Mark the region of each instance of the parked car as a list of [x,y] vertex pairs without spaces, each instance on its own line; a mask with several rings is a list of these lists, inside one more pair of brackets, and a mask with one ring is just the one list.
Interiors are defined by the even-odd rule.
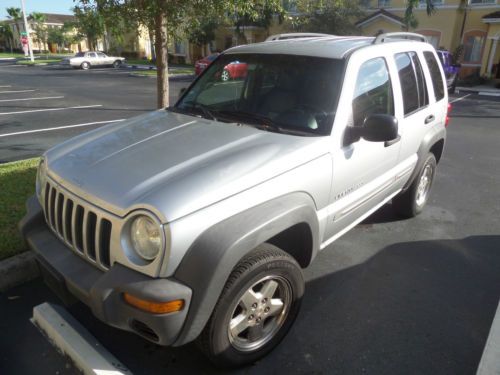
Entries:
[[453,54],[446,50],[438,49],[437,52],[440,61],[445,74],[448,91],[451,94],[455,92],[458,79],[459,72],[461,65],[454,63]]
[[214,53],[212,54],[207,56],[195,62],[195,73],[196,75],[200,75],[203,70],[208,66],[216,59],[219,54],[220,53]]
[[63,59],[61,62],[62,65],[70,66],[74,68],[80,68],[84,70],[88,70],[92,67],[101,67],[108,66],[118,68],[125,62],[125,58],[121,57],[109,56],[102,52],[95,52],[90,51],[86,52],[80,52],[76,53],[73,57]]
[[[104,323],[136,334],[156,344],[179,346],[198,339],[202,351],[218,366],[240,366],[254,362],[271,351],[284,338],[298,314],[305,288],[302,269],[308,267],[319,252],[389,201],[400,216],[411,217],[420,214],[428,201],[437,166],[444,150],[449,107],[444,75],[434,48],[414,33],[396,33],[370,37],[321,38],[314,42],[298,39],[244,45],[227,50],[209,65],[173,106],[99,128],[55,146],[44,154],[37,171],[36,194],[27,201],[27,213],[20,224],[21,232],[36,255],[46,281],[65,298],[80,299]],[[221,73],[235,61],[246,65],[246,78],[221,84]]]
[[231,62],[225,66],[221,74],[221,80],[223,81],[227,81],[231,79],[234,79],[245,78],[247,74],[248,68],[248,67],[247,63],[236,60]]

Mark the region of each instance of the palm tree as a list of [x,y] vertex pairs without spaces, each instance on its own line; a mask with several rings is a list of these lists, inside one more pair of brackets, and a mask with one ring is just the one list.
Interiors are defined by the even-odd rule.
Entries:
[[11,53],[13,53],[13,35],[11,27],[6,23],[4,22],[0,24],[0,35],[4,40],[8,41]]
[[[40,51],[44,48],[46,43],[47,37],[47,30],[45,26],[43,25],[46,20],[46,16],[42,13],[36,12],[32,12],[29,16],[28,18],[34,25],[33,29],[35,33],[38,44]],[[39,47],[42,46],[42,48]]]
[[6,10],[8,14],[8,18],[13,20],[15,22],[14,24],[14,28],[16,32],[20,35],[20,31],[18,23],[23,17],[22,12],[20,8],[12,7],[7,7]]

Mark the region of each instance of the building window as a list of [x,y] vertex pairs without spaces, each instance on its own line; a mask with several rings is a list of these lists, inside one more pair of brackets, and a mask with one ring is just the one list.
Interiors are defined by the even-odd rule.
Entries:
[[[433,4],[434,6],[438,5],[442,5],[444,4],[444,0],[433,0]],[[419,6],[422,7],[427,7],[427,1],[425,0],[420,0],[419,2]]]
[[389,0],[378,0],[378,8],[383,8],[390,7],[391,3],[390,5],[391,1]]
[[430,44],[432,44],[437,50],[439,47],[439,45],[441,37],[441,31],[429,30],[419,30],[415,32],[425,36]]
[[463,62],[468,63],[480,63],[482,55],[484,44],[486,37],[486,32],[480,31],[473,31],[465,34],[464,37],[464,53]]

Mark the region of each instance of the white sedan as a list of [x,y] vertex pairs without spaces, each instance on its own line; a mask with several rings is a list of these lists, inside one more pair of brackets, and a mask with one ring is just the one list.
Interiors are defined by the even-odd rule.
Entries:
[[109,56],[101,52],[80,52],[75,54],[75,56],[62,60],[61,65],[68,65],[74,68],[80,68],[84,70],[88,70],[92,67],[96,67],[111,66],[117,68],[121,66],[124,62],[126,58],[120,57]]

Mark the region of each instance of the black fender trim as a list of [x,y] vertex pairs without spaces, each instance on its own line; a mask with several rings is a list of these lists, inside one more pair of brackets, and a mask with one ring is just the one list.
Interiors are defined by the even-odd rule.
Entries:
[[179,346],[187,343],[197,338],[209,319],[225,284],[234,267],[244,256],[260,244],[267,241],[277,234],[299,223],[306,223],[310,228],[312,235],[311,261],[319,250],[319,227],[314,202],[310,196],[304,193],[294,193],[267,202],[231,217],[211,227],[197,238],[184,257],[175,274],[175,278],[192,289],[193,295],[189,312],[183,328],[173,346]]
[[417,152],[418,160],[416,165],[408,181],[401,191],[405,192],[411,185],[415,179],[418,175],[425,161],[427,155],[431,149],[437,142],[441,141],[445,142],[446,136],[446,129],[444,128],[434,133],[428,132],[422,141],[420,146]]

